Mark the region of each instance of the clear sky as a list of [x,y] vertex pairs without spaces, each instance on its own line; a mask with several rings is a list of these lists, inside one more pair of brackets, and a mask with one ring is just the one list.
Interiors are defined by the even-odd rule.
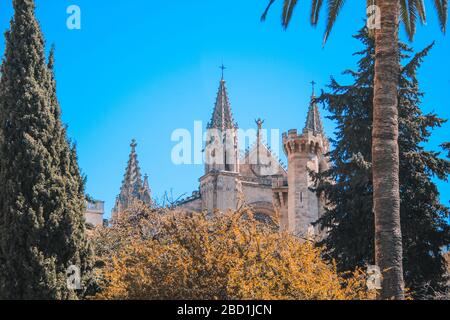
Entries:
[[[268,0],[201,0],[193,1],[133,0],[129,1],[91,0],[36,0],[38,17],[48,45],[55,44],[58,93],[63,112],[63,119],[69,126],[69,136],[77,142],[80,166],[88,178],[87,192],[94,197],[105,201],[108,215],[119,191],[129,153],[131,138],[137,138],[137,149],[142,171],[148,173],[154,196],[160,198],[167,191],[172,190],[175,197],[185,193],[189,194],[198,187],[198,179],[203,173],[203,165],[175,166],[171,160],[171,151],[175,144],[170,138],[174,129],[183,128],[193,131],[194,121],[201,120],[205,126],[211,115],[220,78],[219,66],[223,61],[227,68],[225,76],[235,117],[241,128],[252,128],[256,117],[264,118],[266,128],[278,128],[283,132],[293,128],[303,128],[311,89],[309,83],[314,79],[322,89],[328,82],[331,75],[345,83],[345,78],[340,75],[343,70],[355,67],[356,58],[351,55],[362,47],[352,36],[362,26],[365,13],[364,1],[347,1],[327,45],[322,49],[323,23],[316,30],[308,25],[309,1],[302,1],[288,30],[284,32],[280,25],[280,6],[274,6],[265,24],[258,20]],[[448,59],[450,48],[450,37],[440,33],[431,1],[427,1],[429,17],[428,26],[419,27],[413,47],[418,51],[436,39],[436,44],[420,71],[421,88],[427,93],[422,102],[424,112],[435,111],[444,118],[450,118],[450,66]],[[66,27],[67,7],[74,4],[81,8],[81,30],[70,30]],[[7,30],[12,13],[11,0],[0,0],[0,30]],[[450,141],[450,123],[435,131],[427,148],[435,148],[444,141]],[[443,203],[450,204],[450,184],[441,182],[439,184]],[[331,136],[334,129],[332,121],[325,120],[326,133]],[[4,53],[4,39],[0,43],[0,52]]]

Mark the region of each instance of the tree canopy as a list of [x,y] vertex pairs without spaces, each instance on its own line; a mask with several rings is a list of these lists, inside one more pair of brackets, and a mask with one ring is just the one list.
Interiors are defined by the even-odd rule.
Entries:
[[333,263],[326,263],[321,257],[322,252],[311,243],[303,243],[296,237],[281,233],[271,225],[256,221],[249,210],[208,215],[203,213],[188,213],[179,211],[151,210],[141,205],[136,205],[119,219],[111,229],[99,229],[94,237],[98,259],[97,265],[103,265],[98,274],[101,290],[95,299],[223,299],[227,300],[242,299],[366,299],[372,296],[367,292],[365,275],[361,272],[342,275],[337,273]]

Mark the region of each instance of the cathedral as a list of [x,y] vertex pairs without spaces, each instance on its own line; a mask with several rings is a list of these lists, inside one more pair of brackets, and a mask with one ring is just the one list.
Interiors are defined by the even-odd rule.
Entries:
[[[221,78],[212,117],[207,127],[207,136],[205,148],[205,173],[199,180],[199,190],[193,192],[191,196],[177,203],[178,209],[190,211],[220,211],[235,210],[245,205],[251,207],[258,219],[277,219],[282,230],[304,237],[318,235],[318,230],[312,226],[324,212],[324,201],[309,189],[313,183],[310,176],[310,171],[321,172],[328,169],[329,163],[325,155],[328,153],[329,143],[325,135],[319,110],[315,100],[314,90],[309,103],[306,124],[301,132],[295,129],[283,134],[282,139],[283,148],[288,160],[287,170],[263,139],[262,134],[263,120],[256,120],[257,129],[256,142],[243,154],[239,153],[238,126],[233,117],[225,80]],[[114,217],[122,211],[127,209],[135,198],[151,206],[152,200],[147,177],[142,180],[136,153],[136,142],[133,141],[129,160],[121,190],[112,213]]]

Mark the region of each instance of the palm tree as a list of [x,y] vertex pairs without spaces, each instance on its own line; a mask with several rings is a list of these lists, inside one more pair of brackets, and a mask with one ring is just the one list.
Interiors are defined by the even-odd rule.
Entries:
[[[378,9],[380,25],[374,30],[375,44],[375,61],[373,136],[372,154],[373,168],[373,191],[375,222],[375,248],[376,263],[382,271],[383,277],[380,299],[404,299],[404,288],[402,258],[402,238],[400,220],[399,174],[398,127],[398,105],[397,96],[399,72],[399,58],[398,43],[399,23],[401,18],[409,39],[413,41],[417,20],[426,23],[426,17],[424,0],[367,0],[367,6],[375,5]],[[325,43],[346,0],[327,0],[327,18],[324,39]],[[438,16],[441,30],[445,33],[446,28],[448,4],[446,0],[433,0]],[[282,15],[282,25],[284,29],[288,27],[298,0],[284,0]],[[313,26],[317,25],[324,0],[312,0],[310,21]],[[270,0],[262,18],[264,20],[270,8],[276,0]]]

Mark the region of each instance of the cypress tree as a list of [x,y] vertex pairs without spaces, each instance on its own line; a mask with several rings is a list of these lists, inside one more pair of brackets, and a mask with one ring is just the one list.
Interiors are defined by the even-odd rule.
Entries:
[[44,39],[35,16],[34,0],[13,0],[14,14],[10,30],[5,34],[6,48],[2,66],[2,77],[0,83],[0,264],[0,299],[75,299],[84,293],[67,287],[67,270],[71,265],[80,269],[83,287],[87,288],[91,266],[91,251],[85,235],[84,216],[85,205],[84,194],[84,182],[78,167],[75,147],[68,141],[65,127],[62,123],[60,107],[56,97],[56,84],[53,72],[54,54],[52,49],[48,63],[45,58]]
[[[323,228],[327,228],[329,236],[322,241],[329,256],[336,259],[340,272],[375,264],[373,200],[373,191],[371,163],[374,63],[374,42],[365,28],[355,37],[363,43],[365,49],[356,53],[360,58],[357,71],[348,70],[343,73],[353,78],[351,85],[340,85],[333,77],[327,91],[318,99],[324,103],[331,114],[330,118],[337,123],[336,136],[333,142],[334,148],[330,153],[330,159],[333,164],[327,172],[315,176],[317,184],[317,192],[324,194],[329,202],[329,207],[319,222]],[[401,222],[403,238],[405,283],[417,297],[423,297],[434,291],[442,290],[445,285],[445,264],[441,249],[450,244],[450,229],[446,219],[449,214],[449,209],[440,203],[438,189],[432,179],[436,177],[442,180],[447,180],[450,170],[450,162],[440,156],[440,152],[428,151],[423,147],[430,137],[432,129],[441,126],[445,121],[433,113],[425,114],[421,111],[420,105],[423,94],[420,90],[417,75],[417,70],[433,45],[412,56],[412,50],[404,44],[400,44],[401,59],[398,63],[402,65],[399,84],[399,123]]]

